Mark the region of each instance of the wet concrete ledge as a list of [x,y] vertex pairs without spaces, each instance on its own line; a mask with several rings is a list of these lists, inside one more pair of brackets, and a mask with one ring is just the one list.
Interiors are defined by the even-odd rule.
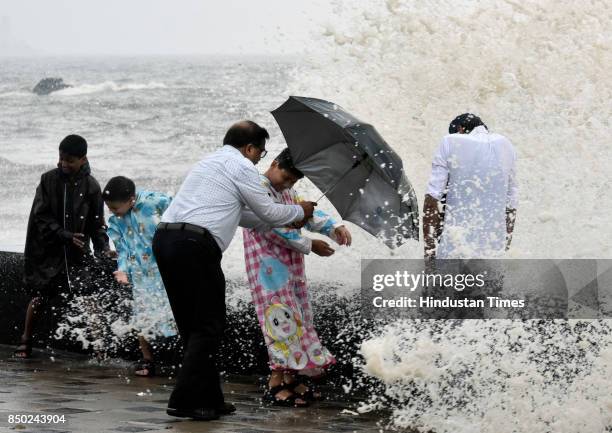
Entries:
[[[194,433],[254,433],[298,431],[304,433],[343,432],[365,432],[382,431],[388,417],[385,412],[358,414],[359,399],[345,398],[341,401],[334,398],[329,389],[321,389],[327,397],[324,401],[315,402],[308,408],[282,408],[263,405],[261,401],[262,391],[256,377],[223,374],[225,399],[235,405],[237,409],[235,413],[210,422],[201,422],[167,416],[165,411],[174,380],[167,377],[135,378],[123,362],[91,363],[86,356],[56,350],[52,358],[49,353],[36,350],[36,358],[25,360],[11,358],[12,346],[0,345],[0,431],[14,431],[38,433],[59,433],[68,432],[91,433],[109,432]],[[24,416],[56,416],[56,421],[38,422],[23,422]]]
[[[336,357],[338,362],[330,371],[329,380],[337,385],[348,384],[357,392],[361,386],[373,386],[355,366],[355,359],[359,359],[358,350],[363,337],[371,326],[361,317],[359,299],[348,299],[335,295],[332,288],[314,287],[311,292],[316,326],[322,341]],[[263,340],[254,309],[250,302],[240,302],[235,307],[228,307],[228,322],[218,362],[221,370],[231,374],[254,375],[268,374],[267,356]],[[0,343],[12,345],[17,343],[22,330],[25,311],[30,297],[22,281],[23,263],[23,253],[0,252],[0,314]],[[91,349],[85,351],[80,344],[67,337],[57,339],[54,335],[63,312],[62,299],[53,300],[37,322],[34,343],[35,347],[45,347],[81,353],[92,353]],[[181,355],[181,345],[178,337],[156,341],[158,359],[168,366],[177,365]],[[108,351],[110,356],[130,360],[137,359],[139,354],[136,340],[133,336],[125,339]],[[112,292],[116,302],[128,295],[114,284],[110,272],[106,272],[107,278],[103,283],[105,296]],[[238,288],[237,282],[228,281],[228,293]]]

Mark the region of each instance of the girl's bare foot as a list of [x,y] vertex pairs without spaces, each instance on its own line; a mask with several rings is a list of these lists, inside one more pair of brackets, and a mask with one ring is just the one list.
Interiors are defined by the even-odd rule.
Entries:
[[32,351],[31,339],[27,338],[21,337],[20,344],[14,351],[14,356],[17,358],[26,359],[31,357]]
[[155,362],[151,359],[142,359],[135,364],[135,370],[134,374],[141,377],[150,377],[155,376]]
[[285,382],[285,374],[281,371],[272,371],[268,385],[268,389],[263,399],[275,405],[290,407],[306,407],[310,403],[298,395],[292,390],[293,386],[292,383]]
[[285,371],[283,378],[284,382],[291,387],[296,397],[306,400],[319,400],[322,398],[322,394],[314,389],[314,385],[310,379],[304,378],[304,380],[299,380],[294,373]]

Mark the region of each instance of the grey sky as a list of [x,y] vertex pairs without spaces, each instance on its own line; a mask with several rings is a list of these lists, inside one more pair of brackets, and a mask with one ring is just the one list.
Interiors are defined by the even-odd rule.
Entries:
[[[179,54],[205,53],[296,53],[311,39],[313,32],[320,32],[322,24],[329,20],[331,8],[328,1],[318,0],[135,0],[1,0],[0,5],[0,16],[9,18],[0,22],[0,52],[25,53],[24,44],[40,54]],[[10,33],[6,28],[10,22]]]

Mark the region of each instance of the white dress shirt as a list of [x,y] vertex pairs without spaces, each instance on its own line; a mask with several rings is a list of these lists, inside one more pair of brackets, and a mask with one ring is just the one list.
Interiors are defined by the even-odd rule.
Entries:
[[181,222],[193,224],[207,229],[216,240],[221,250],[225,251],[230,243],[240,222],[243,208],[247,205],[256,214],[259,219],[273,227],[280,227],[304,219],[304,211],[300,205],[285,205],[275,203],[261,183],[259,174],[253,163],[242,155],[239,150],[230,145],[226,145],[202,160],[191,170],[174,199],[162,217],[162,222]]
[[484,126],[475,127],[469,134],[451,134],[444,137],[433,159],[432,172],[426,193],[439,200],[447,193],[443,232],[436,253],[437,258],[476,258],[499,257],[505,251],[506,235],[506,208],[516,209],[518,202],[518,190],[516,180],[516,154],[511,142],[502,135],[488,132]]

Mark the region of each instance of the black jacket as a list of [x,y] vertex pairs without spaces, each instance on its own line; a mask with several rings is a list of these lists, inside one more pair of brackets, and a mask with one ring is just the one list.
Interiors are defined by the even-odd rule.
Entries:
[[[25,259],[25,282],[31,287],[41,288],[46,285],[66,267],[65,258],[67,258],[69,266],[84,264],[91,252],[89,242],[93,243],[95,252],[99,253],[109,248],[103,211],[103,203],[100,186],[91,173],[87,162],[73,178],[65,175],[59,167],[43,174],[37,188],[29,218],[24,255]],[[84,252],[72,245],[71,233],[83,233],[86,246]]]

